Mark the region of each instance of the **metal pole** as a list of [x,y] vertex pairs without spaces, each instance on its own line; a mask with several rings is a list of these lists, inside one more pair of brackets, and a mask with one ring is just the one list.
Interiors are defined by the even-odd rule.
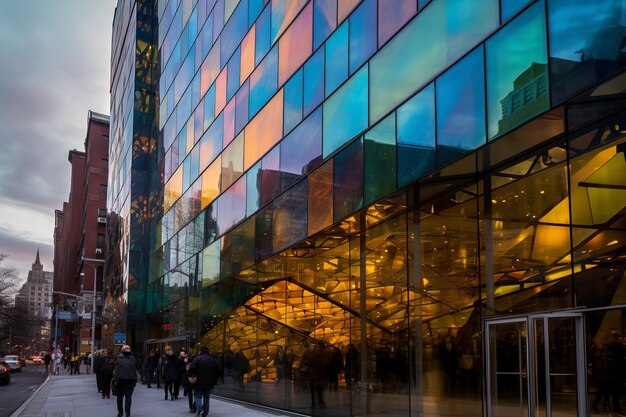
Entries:
[[58,304],[59,303],[55,304],[55,329],[54,340],[55,354],[58,349]]
[[[95,339],[96,317],[97,308],[96,304],[97,282],[97,271],[96,266],[92,264],[88,264],[93,268],[93,281],[94,279],[93,288],[93,295],[92,318],[92,324],[91,357],[91,369],[93,370],[95,355]],[[105,260],[94,258],[82,258],[82,262],[93,262],[103,264]]]

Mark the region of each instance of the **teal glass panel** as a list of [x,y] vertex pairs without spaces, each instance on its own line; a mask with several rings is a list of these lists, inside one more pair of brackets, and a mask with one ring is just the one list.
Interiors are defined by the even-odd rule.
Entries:
[[266,57],[250,76],[249,113],[249,117],[252,118],[267,102],[274,94],[277,90],[278,76],[278,48],[274,47]]
[[249,82],[250,81],[246,80],[237,93],[235,98],[236,102],[235,127],[235,134],[238,134],[245,126],[248,122],[248,110],[249,88]]
[[217,240],[207,247],[202,252],[202,288],[211,285],[219,280],[220,276],[220,259],[221,241]]
[[213,84],[208,90],[204,98],[204,130],[208,129],[215,117],[215,84]]
[[257,20],[255,28],[255,65],[258,65],[269,50],[271,45],[270,36],[270,7],[266,7]]
[[231,99],[236,92],[239,87],[240,59],[240,49],[238,48],[233,55],[227,66],[227,94],[226,98],[227,102]]
[[397,109],[397,173],[398,187],[402,187],[415,181],[425,174],[435,169],[435,92],[434,83],[431,83],[421,91]]
[[301,181],[296,185],[275,200],[272,205],[272,223],[273,251],[276,252],[287,247],[292,244],[306,238],[307,232],[307,181]]
[[350,74],[354,73],[364,62],[368,60],[377,49],[377,35],[374,29],[377,25],[377,0],[364,0],[350,16],[349,21],[349,64]]
[[439,73],[452,64],[481,41],[499,25],[499,0],[468,1],[464,0],[438,0],[426,7],[370,60],[370,124],[374,123],[386,115],[391,110],[424,86]]
[[260,189],[259,184],[261,167],[261,163],[260,161],[250,168],[246,174],[246,185],[247,189],[246,196],[246,216],[250,216],[259,209],[260,195]]
[[303,68],[304,72],[303,108],[304,113],[303,116],[308,114],[323,101],[324,97],[324,48],[322,47],[306,62]]
[[516,18],[499,31],[486,43],[487,75],[488,131],[490,140],[510,130],[539,113],[548,109],[549,105],[546,34],[543,2],[538,2]]
[[396,118],[394,112],[364,134],[364,167],[363,171],[364,175],[364,205],[367,205],[395,191],[396,189]]
[[280,143],[280,170],[282,174],[281,188],[286,189],[303,175],[311,171],[321,163],[322,141],[322,110],[319,108],[308,117],[292,132]]
[[575,0],[549,0],[548,5],[548,13],[550,48],[550,73],[552,104],[555,106],[585,89],[602,81],[626,68],[626,3],[621,0],[597,0],[593,1]]
[[218,215],[217,220],[219,232],[223,234],[244,218],[246,211],[246,178],[245,176],[240,179],[218,198]]
[[314,23],[313,36],[313,50],[317,49],[335,29],[337,24],[337,0],[314,0],[314,15],[313,19]]
[[327,97],[343,82],[348,78],[348,37],[349,33],[348,28],[348,21],[345,21],[333,34],[327,41],[325,45],[325,72],[326,76],[325,83],[325,96]]
[[251,27],[254,22],[260,14],[264,6],[264,0],[249,0],[248,9],[248,27]]
[[329,98],[323,103],[323,157],[325,158],[367,128],[368,124],[368,92],[367,88],[368,76],[368,69],[366,65],[360,70],[338,90]]
[[524,6],[532,0],[501,0],[501,18],[503,22],[508,19],[516,13]]
[[436,80],[437,142],[437,164],[441,166],[486,143],[485,112],[484,54],[482,45],[460,61]]
[[301,69],[295,73],[289,81],[285,84],[284,91],[284,117],[283,115],[284,132],[290,132],[302,119],[303,84],[303,70]]
[[358,139],[336,155],[333,162],[334,167],[333,178],[333,218],[335,222],[363,207],[363,143],[362,139]]

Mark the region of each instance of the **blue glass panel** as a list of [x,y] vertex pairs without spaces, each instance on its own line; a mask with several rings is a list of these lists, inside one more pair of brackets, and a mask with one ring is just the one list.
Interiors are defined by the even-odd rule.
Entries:
[[248,122],[248,109],[249,87],[249,82],[247,79],[246,81],[239,90],[236,95],[235,134],[238,134],[245,126]]
[[396,123],[395,114],[393,113],[364,134],[364,167],[363,171],[364,179],[364,204],[367,205],[395,191],[396,187]]
[[486,130],[485,125],[485,108],[484,55],[482,45],[467,56],[436,80],[437,137],[438,165],[440,166],[455,159],[470,150],[475,149],[485,143]]
[[360,70],[347,82],[328,99],[324,102],[323,109],[323,156],[326,157],[353,138],[368,126],[368,91],[367,87],[368,77],[368,67],[366,66]]
[[[224,23],[224,6],[225,4],[223,0],[218,0],[214,8],[212,13],[213,17],[213,39],[217,39],[217,38],[222,30]],[[220,62],[226,62],[224,59]]]
[[337,23],[337,0],[314,0],[314,15],[313,19],[314,23],[313,36],[313,50],[317,49],[322,44],[335,28]]
[[183,191],[187,190],[191,183],[191,158],[189,157],[184,160],[183,165],[183,183],[182,187]]
[[626,16],[626,4],[621,0],[596,0],[592,1],[576,0],[549,0],[548,5],[548,13],[550,48],[551,93],[553,106],[559,104],[568,98],[626,68]]
[[487,73],[488,131],[490,140],[515,127],[539,113],[548,109],[549,105],[546,34],[543,2],[538,2],[516,18],[499,31],[486,43]]
[[284,127],[284,132],[290,132],[302,119],[303,80],[303,71],[302,69],[297,72],[294,75],[285,85],[284,90],[284,115],[283,119]]
[[248,27],[247,24],[247,1],[240,1],[232,15],[226,24],[221,35],[221,62],[227,62],[247,32]]
[[322,47],[304,64],[304,80],[303,103],[304,117],[323,101],[324,97],[324,48]]
[[196,37],[198,28],[197,12],[198,8],[195,8],[192,13],[187,24],[188,38],[188,45],[193,45],[193,43]]
[[249,216],[251,215],[259,209],[260,197],[261,162],[260,161],[249,169],[246,175],[247,192],[246,197],[246,215]]
[[178,138],[178,142],[179,158],[178,164],[182,163],[182,162],[185,158],[187,154],[186,149],[186,134],[187,130],[185,125]]
[[397,142],[398,186],[402,187],[418,179],[423,175],[435,168],[435,94],[434,83],[433,82],[397,109]]
[[203,161],[211,161],[220,153],[222,149],[223,137],[223,113],[218,116],[218,117],[211,126],[205,133],[200,142],[202,145],[202,142],[207,142],[203,149],[210,153],[202,156]]
[[227,95],[226,99],[228,103],[239,87],[240,58],[240,49],[238,48],[233,55],[227,66]]
[[280,147],[280,170],[282,174],[282,181],[281,188],[286,189],[301,176],[311,171],[321,163],[322,139],[322,109],[318,108],[281,142]]
[[359,209],[363,206],[363,141],[360,139],[355,141],[339,153],[334,157],[333,190],[333,218],[336,222]]
[[510,17],[514,15],[517,12],[524,6],[532,0],[501,0],[501,17],[502,21],[506,21]]
[[259,17],[256,23],[255,30],[255,65],[258,65],[270,48],[271,43],[270,38],[270,8],[268,5],[263,11]]
[[274,94],[277,90],[278,76],[278,48],[274,47],[266,57],[250,76],[249,118],[252,118],[267,102]]
[[213,121],[215,117],[215,83],[209,89],[206,94],[204,98],[204,131],[208,128]]
[[190,87],[192,96],[191,101],[192,99],[192,106],[196,106],[199,102],[201,97],[200,96],[200,72],[197,72],[192,82]]
[[374,56],[370,61],[370,123],[375,123],[403,101],[428,83],[439,73],[457,60],[474,47],[499,25],[499,0],[470,1],[462,0],[438,0],[428,5]]
[[190,177],[191,181],[193,181],[198,177],[199,171],[199,164],[200,148],[201,147],[198,146],[194,147],[190,154]]
[[202,49],[202,55],[204,59],[210,50],[213,43],[213,20],[211,15],[206,21],[202,29],[201,35]]
[[348,21],[345,21],[333,34],[327,41],[325,45],[325,72],[326,76],[325,85],[325,94],[327,98],[344,80],[348,79],[348,33]]
[[254,22],[260,14],[263,8],[264,4],[264,0],[249,0],[248,11],[248,27],[251,27]]
[[377,0],[365,0],[352,14],[349,19],[350,30],[349,57],[349,62],[350,74],[354,73],[377,49],[377,32],[372,29],[377,27]]

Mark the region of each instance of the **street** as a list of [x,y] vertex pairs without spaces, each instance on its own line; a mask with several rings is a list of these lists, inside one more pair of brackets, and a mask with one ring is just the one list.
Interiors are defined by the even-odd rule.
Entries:
[[44,364],[34,364],[30,361],[27,361],[26,366],[22,368],[22,372],[13,372],[11,375],[11,383],[8,385],[0,385],[0,417],[8,417],[28,399],[32,394],[43,382],[46,379],[45,368]]

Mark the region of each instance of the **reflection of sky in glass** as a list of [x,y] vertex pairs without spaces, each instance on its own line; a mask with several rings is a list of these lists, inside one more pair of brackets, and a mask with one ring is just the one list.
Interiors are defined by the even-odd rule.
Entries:
[[534,63],[547,64],[547,52],[545,30],[545,23],[543,2],[539,2],[531,7],[499,31],[486,43],[487,53],[487,85],[489,128],[489,138],[495,137],[499,130],[498,122],[502,117],[501,100],[514,90],[514,81]]
[[247,1],[241,1],[237,7],[232,17],[227,21],[226,25],[223,29],[220,38],[222,39],[221,46],[221,58],[222,62],[226,62],[235,50],[245,35],[248,29],[247,20]]
[[437,138],[437,145],[462,149],[474,149],[485,143],[484,82],[483,48],[479,47],[436,80]]
[[279,77],[278,84],[281,85],[301,66],[310,55],[312,51],[312,22],[313,16],[311,2],[299,15],[284,34],[279,41]]
[[244,175],[224,193],[218,198],[218,226],[221,234],[225,232],[245,217],[246,207],[245,195],[246,191],[246,178]]
[[347,21],[337,29],[327,41],[325,45],[325,72],[326,76],[325,85],[325,95],[328,96],[348,77],[348,21]]
[[350,74],[357,70],[377,49],[377,40],[375,28],[377,23],[377,4],[376,0],[364,0],[362,4],[350,15],[349,22],[349,36],[350,40],[349,45],[349,62]]
[[210,125],[213,121],[215,116],[215,85],[213,85],[208,91],[203,100],[204,100],[204,124],[203,129],[206,130]]
[[381,45],[387,41],[402,25],[415,15],[417,11],[417,6],[415,0],[379,0],[378,17],[378,44]]
[[249,82],[246,80],[236,95],[236,104],[235,127],[235,133],[237,134],[244,128],[248,121],[248,108],[249,86]]
[[[322,113],[321,108],[319,108],[306,119],[290,134],[281,142],[281,154],[280,171],[300,175],[301,175],[313,169],[321,160],[322,136]],[[317,159],[317,163],[312,162]]]
[[248,168],[255,162],[268,150],[282,138],[283,117],[283,90],[281,89],[274,97],[249,123],[244,129],[245,135],[245,167]]
[[368,67],[366,66],[359,71],[328,99],[324,102],[323,109],[323,152],[324,158],[326,157],[366,128],[368,123],[368,92],[367,88],[368,76]]
[[501,0],[501,13],[503,22],[513,15],[531,0]]
[[324,47],[322,47],[304,64],[304,79],[303,102],[304,116],[314,109],[324,98]]
[[270,7],[266,7],[261,14],[255,23],[256,27],[255,48],[255,65],[258,65],[270,48]]
[[259,110],[276,91],[277,88],[278,64],[277,60],[278,56],[278,48],[274,47],[252,74],[250,77],[250,87],[249,114],[253,117]]
[[361,0],[338,0],[337,10],[337,14],[338,22],[341,23],[355,7],[359,4]]
[[257,182],[259,173],[261,169],[261,162],[259,162],[247,171],[246,178],[247,189],[246,202],[246,215],[249,216],[253,214],[259,207],[259,200],[260,194],[258,184]]
[[308,0],[271,0],[271,41],[273,42],[278,38],[291,22],[307,1]]
[[290,132],[302,119],[303,76],[303,71],[299,70],[285,85],[284,90],[284,132]]
[[211,85],[217,77],[220,71],[220,64],[219,49],[220,39],[218,39],[215,45],[211,51],[207,56],[201,66],[201,95],[203,95]]
[[314,8],[314,12],[313,49],[315,49],[324,42],[324,41],[336,27],[337,11],[337,0],[313,0]]
[[398,143],[401,143],[434,148],[435,142],[435,131],[434,122],[435,118],[434,99],[434,83],[431,83],[407,102],[398,108],[397,113],[397,137]]
[[222,148],[223,118],[221,114],[206,132],[200,141],[200,155],[201,167],[205,167],[221,152]]
[[235,93],[239,87],[240,75],[240,51],[241,50],[237,49],[228,63],[227,88],[226,100],[229,101]]
[[231,142],[235,135],[235,100],[231,100],[225,108],[223,114],[223,137],[222,141],[223,143],[222,147],[224,148]]
[[215,114],[219,114],[224,107],[226,103],[226,86],[227,78],[228,66],[225,67],[220,74],[216,80],[215,85]]
[[249,7],[248,16],[248,26],[251,26],[256,19],[260,14],[263,9],[265,3],[264,0],[249,0],[248,3],[248,9]]
[[241,44],[241,51],[240,56],[241,60],[240,67],[240,83],[247,79],[254,69],[255,63],[255,58],[254,60],[255,52],[255,40],[256,26],[252,26],[252,27],[246,36],[243,40]]
[[220,246],[221,241],[217,240],[203,250],[202,255],[202,287],[206,286],[219,280],[220,270]]

